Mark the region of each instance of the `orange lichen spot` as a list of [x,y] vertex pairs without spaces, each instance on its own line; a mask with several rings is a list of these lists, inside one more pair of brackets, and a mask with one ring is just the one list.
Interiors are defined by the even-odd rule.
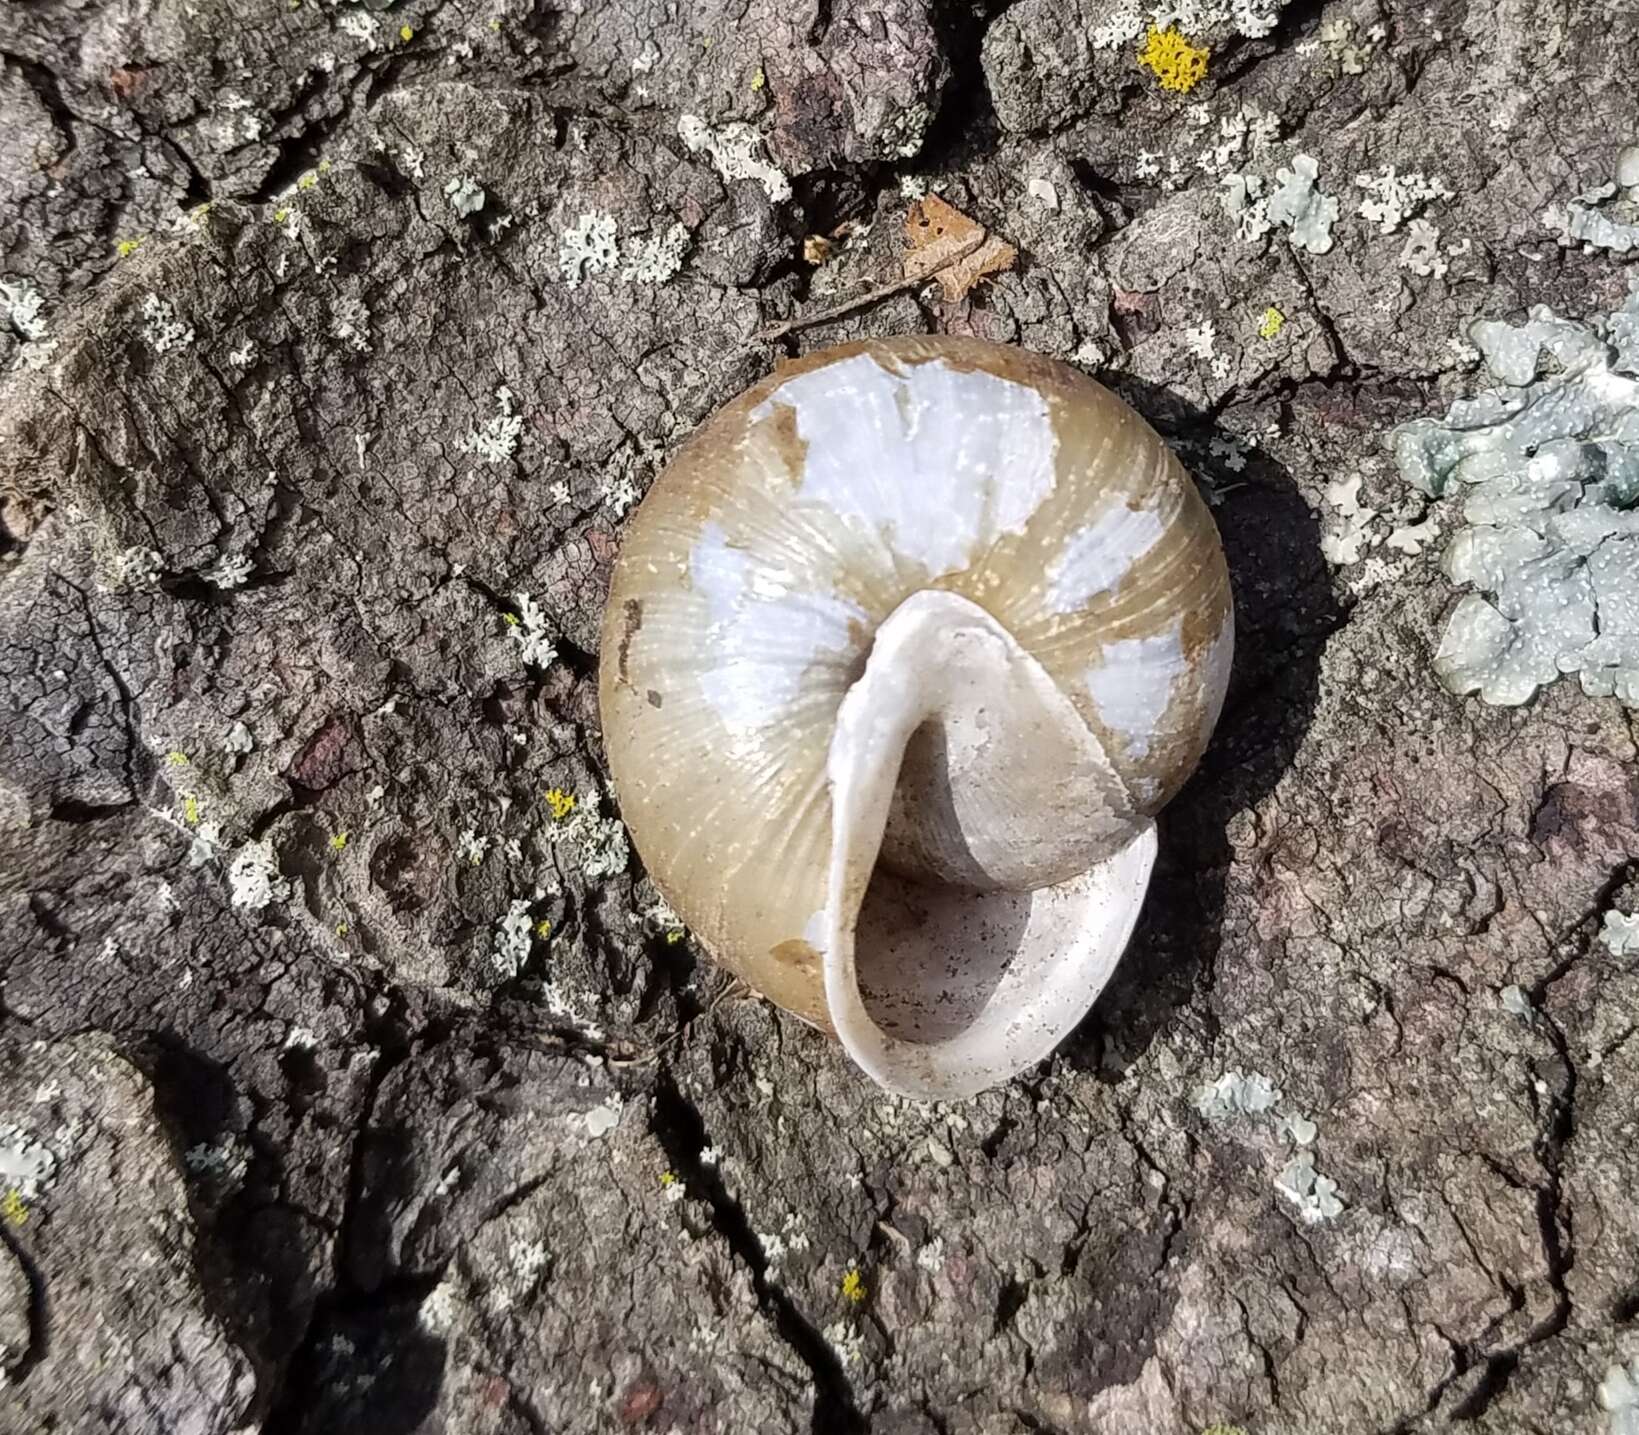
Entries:
[[1154,72],[1162,89],[1187,94],[1205,77],[1210,53],[1206,47],[1194,45],[1174,27],[1169,25],[1166,29],[1149,28],[1145,43],[1138,57],[1139,64]]

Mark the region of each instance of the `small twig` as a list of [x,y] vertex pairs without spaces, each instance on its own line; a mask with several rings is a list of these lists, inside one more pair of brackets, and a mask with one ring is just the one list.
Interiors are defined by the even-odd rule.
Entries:
[[880,286],[854,298],[825,309],[792,318],[759,331],[757,337],[765,341],[776,340],[794,331],[826,323],[871,306],[885,299],[922,285],[975,253],[989,236],[985,231],[971,236],[941,264],[923,273]]

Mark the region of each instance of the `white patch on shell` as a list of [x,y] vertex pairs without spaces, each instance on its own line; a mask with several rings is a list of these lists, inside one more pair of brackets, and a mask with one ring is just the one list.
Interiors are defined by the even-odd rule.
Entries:
[[1129,757],[1140,760],[1148,754],[1151,739],[1170,703],[1175,681],[1190,671],[1182,647],[1182,616],[1158,634],[1106,643],[1099,663],[1087,670],[1085,684],[1104,723],[1122,737]]
[[706,523],[691,551],[690,574],[694,589],[705,601],[711,626],[713,673],[704,689],[707,699],[730,730],[757,731],[786,717],[799,695],[805,672],[825,660],[845,661],[851,646],[850,623],[867,617],[857,605],[828,593],[803,592],[792,586],[791,578],[741,548],[731,546],[720,524]]
[[1004,535],[1020,533],[1053,487],[1057,445],[1044,396],[1036,388],[980,371],[958,370],[941,360],[912,364],[899,374],[863,354],[793,377],[753,411],[752,420],[766,420],[780,407],[794,412],[799,436],[808,445],[806,465],[798,481],[798,503],[822,505],[843,522],[878,539],[889,553],[920,564],[933,576],[960,570]]
[[1159,515],[1153,511],[1120,506],[1103,513],[1093,522],[1072,534],[1048,572],[1049,600],[1055,613],[1080,611],[1092,597],[1116,589],[1134,564],[1161,538],[1165,530]]

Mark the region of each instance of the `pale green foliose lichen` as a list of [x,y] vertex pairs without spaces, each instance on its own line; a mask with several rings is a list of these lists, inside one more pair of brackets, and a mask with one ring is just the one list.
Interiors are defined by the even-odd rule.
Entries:
[[1625,1368],[1618,1363],[1609,1367],[1598,1389],[1598,1401],[1608,1414],[1608,1435],[1639,1435],[1639,1360],[1634,1360]]
[[1268,1078],[1257,1072],[1244,1074],[1238,1070],[1229,1070],[1213,1082],[1202,1085],[1194,1094],[1193,1103],[1197,1111],[1209,1120],[1223,1120],[1238,1115],[1257,1115],[1272,1109],[1279,1101],[1282,1093]]
[[1576,196],[1562,205],[1552,205],[1543,213],[1544,222],[1555,231],[1562,246],[1571,247],[1579,244],[1588,250],[1604,249],[1619,255],[1625,255],[1639,248],[1639,145],[1629,145],[1618,156],[1615,179]]
[[0,1129],[0,1189],[17,1191],[24,1200],[33,1200],[54,1177],[58,1165],[56,1154],[43,1144],[33,1139],[18,1126],[9,1124]]
[[1344,1206],[1335,1181],[1317,1172],[1313,1156],[1306,1152],[1300,1152],[1287,1163],[1275,1178],[1276,1190],[1295,1207],[1301,1220],[1306,1224],[1320,1224],[1333,1219],[1342,1213]]
[[[1467,332],[1501,386],[1453,404],[1445,419],[1416,419],[1393,430],[1388,441],[1404,479],[1431,496],[1458,498],[1463,522],[1443,554],[1442,567],[1453,582],[1470,588],[1449,619],[1433,665],[1440,680],[1456,694],[1477,692],[1487,704],[1517,706],[1562,674],[1577,673],[1584,691],[1639,707],[1639,293],[1637,287],[1619,311],[1586,323],[1560,319],[1544,306],[1534,306],[1524,326],[1479,320]],[[1536,378],[1543,354],[1553,360],[1554,373]]]
[[1333,246],[1332,227],[1339,214],[1339,200],[1324,194],[1317,188],[1318,162],[1311,156],[1299,154],[1293,158],[1291,169],[1283,168],[1277,171],[1277,186],[1268,203],[1268,219],[1291,229],[1293,245],[1315,254],[1326,254]]
[[1605,913],[1599,939],[1612,954],[1617,956],[1639,955],[1639,914],[1626,914],[1614,909]]

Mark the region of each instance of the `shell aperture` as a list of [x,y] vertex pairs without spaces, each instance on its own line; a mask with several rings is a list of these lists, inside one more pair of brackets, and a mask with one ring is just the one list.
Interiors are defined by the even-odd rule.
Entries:
[[856,1062],[886,1088],[922,1097],[959,1096],[991,1086],[1046,1055],[1091,1006],[1132,932],[1155,851],[1153,815],[1190,774],[1222,706],[1233,639],[1227,571],[1212,519],[1177,461],[1130,407],[1071,368],[1018,350],[967,339],[906,338],[840,346],[786,366],[717,412],[680,450],[632,518],[616,568],[604,628],[599,699],[617,794],[639,852],[664,895],[716,958],[774,1001],[837,1035]]

